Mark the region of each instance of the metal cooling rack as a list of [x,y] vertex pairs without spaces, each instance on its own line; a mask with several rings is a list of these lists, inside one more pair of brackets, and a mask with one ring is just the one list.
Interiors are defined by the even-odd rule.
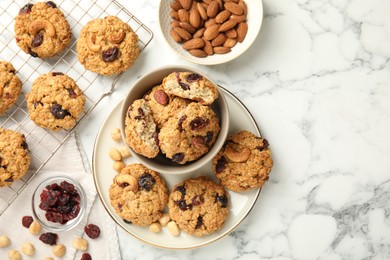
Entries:
[[[98,104],[103,98],[109,95],[115,90],[115,86],[121,75],[114,77],[104,77],[84,69],[83,65],[78,62],[76,48],[77,38],[82,28],[91,20],[111,15],[118,17],[129,24],[139,37],[139,45],[142,52],[153,38],[153,32],[115,0],[85,0],[81,1],[73,0],[67,0],[55,1],[57,5],[64,13],[72,31],[72,39],[68,48],[61,54],[49,59],[34,58],[22,51],[16,44],[14,37],[14,20],[20,9],[29,1],[17,0],[1,0],[0,5],[0,60],[10,61],[17,71],[17,75],[23,83],[23,92],[14,106],[7,111],[6,115],[0,117],[0,127],[15,130],[25,135],[29,147],[31,158],[31,164],[28,173],[21,179],[17,181],[10,187],[0,187],[0,217],[57,151],[73,131]],[[40,75],[51,71],[60,71],[72,77],[83,91],[86,98],[85,112],[80,117],[74,129],[55,132],[46,130],[35,125],[29,118],[25,95],[31,88],[32,82]]]

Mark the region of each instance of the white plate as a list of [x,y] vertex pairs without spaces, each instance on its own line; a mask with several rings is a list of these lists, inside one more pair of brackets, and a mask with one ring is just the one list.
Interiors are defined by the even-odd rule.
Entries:
[[[223,227],[218,231],[203,237],[194,237],[181,232],[180,237],[174,237],[168,233],[168,230],[164,227],[162,232],[156,234],[149,231],[148,227],[141,227],[126,223],[115,213],[115,209],[111,206],[109,196],[109,188],[116,173],[112,167],[112,162],[108,155],[109,149],[113,147],[119,147],[123,145],[112,140],[111,135],[111,131],[115,128],[119,128],[120,125],[121,101],[112,110],[104,121],[97,135],[94,146],[93,157],[93,175],[98,194],[103,204],[107,211],[117,224],[133,236],[146,243],[158,247],[172,249],[190,249],[207,245],[225,236],[235,229],[249,213],[255,204],[261,190],[260,188],[240,193],[229,191],[231,199],[230,202],[230,211],[227,219]],[[223,88],[221,88],[229,106],[230,116],[230,122],[229,135],[244,129],[252,132],[260,136],[260,131],[254,119],[246,107],[232,94]],[[198,171],[188,175],[173,175],[161,174],[165,180],[170,191],[174,185],[190,177],[196,177],[202,175],[206,175],[214,179],[210,162]],[[137,163],[134,158],[130,158],[125,161],[126,164]]]
[[247,17],[248,31],[246,37],[242,43],[237,43],[228,54],[216,54],[203,58],[198,58],[193,56],[187,51],[182,48],[182,45],[175,42],[170,35],[170,30],[171,28],[170,23],[173,19],[169,16],[172,10],[170,6],[172,0],[161,0],[159,8],[159,25],[161,33],[168,44],[179,56],[193,63],[207,65],[212,65],[221,64],[232,60],[236,58],[246,51],[254,42],[261,28],[263,17],[263,6],[261,0],[245,0],[248,10]]

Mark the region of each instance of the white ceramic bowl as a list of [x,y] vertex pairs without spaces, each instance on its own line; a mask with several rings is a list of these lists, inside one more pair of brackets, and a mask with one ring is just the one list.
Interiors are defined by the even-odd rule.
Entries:
[[226,100],[222,92],[214,82],[201,71],[189,67],[181,66],[167,66],[153,70],[136,81],[126,96],[122,104],[121,111],[121,129],[122,135],[125,141],[125,120],[128,109],[134,100],[141,98],[155,86],[162,83],[163,79],[171,73],[177,71],[187,71],[197,73],[207,78],[216,85],[219,93],[219,97],[214,102],[211,107],[220,119],[220,131],[215,143],[214,144],[207,153],[197,160],[181,165],[173,162],[160,153],[156,158],[148,158],[136,153],[131,149],[130,150],[134,157],[147,167],[160,173],[173,174],[183,174],[195,171],[200,168],[212,159],[219,151],[225,142],[229,128],[229,114]]
[[177,54],[181,57],[193,63],[205,65],[215,65],[228,62],[238,57],[246,51],[254,42],[261,28],[263,17],[263,6],[261,0],[245,0],[248,10],[247,17],[248,31],[246,37],[242,43],[238,43],[232,48],[231,52],[224,54],[216,54],[202,58],[195,57],[187,51],[183,49],[182,44],[177,43],[171,38],[170,31],[171,27],[170,22],[173,20],[170,15],[172,10],[170,5],[173,0],[161,0],[159,8],[159,23],[161,32],[167,43],[174,51]]

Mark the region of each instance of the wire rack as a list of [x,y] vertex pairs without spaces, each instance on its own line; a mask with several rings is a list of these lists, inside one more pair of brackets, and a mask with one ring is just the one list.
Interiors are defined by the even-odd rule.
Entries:
[[[47,59],[34,58],[22,51],[16,44],[14,37],[14,20],[20,9],[29,1],[17,0],[0,0],[0,60],[10,61],[17,70],[17,75],[23,83],[23,93],[13,107],[9,109],[5,115],[0,118],[0,127],[15,130],[25,135],[30,150],[31,160],[29,171],[22,179],[15,181],[12,186],[0,188],[0,217],[9,206],[47,163],[74,130],[97,105],[104,98],[109,95],[115,90],[115,86],[121,75],[113,77],[102,77],[95,73],[86,70],[77,60],[76,46],[77,38],[81,30],[90,20],[111,15],[118,17],[129,24],[139,37],[139,45],[142,52],[153,38],[153,32],[120,4],[116,1],[108,0],[85,0],[81,1],[69,0],[55,1],[57,5],[64,13],[72,31],[72,39],[68,48],[62,53],[54,57]],[[54,132],[46,130],[37,126],[29,119],[25,95],[31,89],[32,83],[39,75],[52,71],[57,71],[62,72],[72,77],[83,91],[86,98],[85,112],[80,117],[77,124],[73,129]]]

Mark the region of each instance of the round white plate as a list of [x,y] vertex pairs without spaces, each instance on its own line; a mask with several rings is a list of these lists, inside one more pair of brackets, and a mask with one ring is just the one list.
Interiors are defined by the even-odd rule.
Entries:
[[[237,227],[249,213],[254,205],[260,193],[261,189],[259,188],[240,193],[229,191],[230,197],[230,211],[227,220],[221,229],[207,236],[198,237],[187,235],[183,231],[179,237],[171,236],[167,229],[163,228],[162,232],[156,233],[149,231],[148,227],[141,227],[126,223],[116,214],[115,209],[111,206],[109,196],[109,188],[116,173],[112,167],[112,161],[108,155],[109,148],[114,147],[120,148],[125,143],[112,141],[111,132],[114,128],[119,128],[121,122],[120,117],[121,111],[121,102],[119,102],[108,115],[104,121],[97,135],[94,146],[93,157],[93,175],[96,188],[100,198],[105,208],[116,223],[133,236],[146,243],[158,247],[172,249],[190,249],[207,245],[227,235]],[[252,132],[260,136],[260,131],[254,119],[246,107],[232,94],[225,89],[221,88],[229,106],[230,116],[230,122],[229,135],[244,129]],[[173,175],[161,174],[170,190],[176,184],[190,177],[195,177],[205,175],[215,179],[212,172],[211,161],[199,170],[189,175]],[[138,163],[133,157],[125,160],[125,164]]]

